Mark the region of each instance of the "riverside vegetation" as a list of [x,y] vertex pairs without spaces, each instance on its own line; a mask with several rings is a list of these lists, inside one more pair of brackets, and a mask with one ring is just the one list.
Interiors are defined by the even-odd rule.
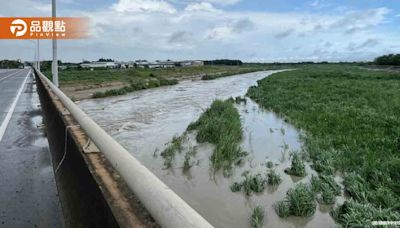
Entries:
[[[200,143],[206,142],[214,144],[215,148],[210,159],[213,168],[215,172],[222,170],[225,176],[230,176],[233,166],[241,161],[248,154],[240,148],[239,144],[242,138],[242,128],[239,114],[233,103],[233,99],[223,101],[221,100],[215,100],[210,107],[202,114],[198,120],[189,125],[186,132],[181,136],[174,137],[165,150],[160,154],[164,159],[164,166],[171,169],[176,152],[181,152],[183,148],[182,144],[187,137],[188,132],[192,131],[196,131],[196,140]],[[186,153],[184,164],[184,171],[186,171],[191,167],[190,162],[190,158],[196,154],[195,147]]]
[[[292,165],[285,170],[286,174],[302,177],[307,176],[304,159],[310,159],[311,167],[319,174],[312,176],[310,183],[300,183],[293,186],[287,193],[286,197],[274,205],[276,212],[280,217],[297,216],[307,217],[315,214],[317,203],[332,205],[336,204],[336,197],[342,195],[343,191],[350,197],[341,205],[336,205],[331,215],[338,223],[346,227],[371,225],[373,220],[394,221],[400,220],[400,172],[400,120],[398,116],[400,112],[400,74],[362,70],[354,66],[340,65],[305,66],[295,71],[281,72],[259,81],[258,85],[250,88],[247,95],[264,107],[273,111],[303,132],[302,138],[304,153],[291,153]],[[221,169],[231,173],[233,165],[242,159],[246,154],[242,152],[239,145],[242,135],[239,115],[233,104],[234,99],[224,101],[216,101],[203,114],[199,119],[188,127],[188,131],[195,130],[197,142],[212,142],[216,147],[210,159],[215,170]],[[234,192],[243,191],[247,196],[264,191],[266,185],[278,185],[282,179],[272,169],[275,165],[268,161],[265,166],[270,170],[265,174],[251,174],[249,170],[242,174],[243,180],[232,184],[230,189]],[[344,176],[343,189],[334,179],[335,173]],[[253,211],[250,221],[253,227],[253,214],[260,214]]]
[[[400,91],[400,73],[362,70],[355,66],[337,65],[326,65],[324,66],[310,66],[294,71],[281,72],[259,81],[258,86],[251,87],[248,92],[248,96],[264,107],[273,111],[298,128],[304,130],[305,134],[303,138],[304,147],[313,163],[312,167],[320,173],[319,177],[313,177],[311,186],[299,184],[289,191],[286,198],[275,206],[278,214],[284,217],[291,215],[307,216],[315,212],[315,203],[313,197],[320,192],[319,201],[325,204],[332,204],[339,193],[339,188],[332,176],[337,170],[344,175],[344,191],[352,198],[336,208],[332,214],[338,223],[346,227],[371,225],[371,221],[377,220],[390,221],[400,221]],[[298,174],[302,174],[302,168],[300,168]],[[293,164],[289,171],[293,169]]]

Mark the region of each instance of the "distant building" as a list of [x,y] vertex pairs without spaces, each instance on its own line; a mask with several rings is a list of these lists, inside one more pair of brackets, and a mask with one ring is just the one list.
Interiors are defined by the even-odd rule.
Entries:
[[156,69],[167,68],[180,67],[199,66],[203,66],[205,62],[196,60],[197,61],[170,61],[172,60],[162,61],[149,62],[146,60],[138,60],[134,62],[134,65],[139,68],[145,68]]
[[83,63],[79,65],[83,68],[117,68],[118,66],[118,64],[114,62],[91,62],[89,63]]
[[178,65],[183,67],[196,66],[202,66],[205,64],[203,63],[205,62],[201,61],[195,60],[197,61],[181,61],[177,64],[180,64]]

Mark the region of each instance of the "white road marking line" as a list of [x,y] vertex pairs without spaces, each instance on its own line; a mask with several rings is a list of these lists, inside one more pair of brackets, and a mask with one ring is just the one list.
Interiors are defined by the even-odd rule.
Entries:
[[20,72],[19,71],[18,69],[17,71],[5,77],[0,79],[0,82]]
[[30,69],[22,84],[20,87],[16,97],[15,98],[8,112],[1,125],[0,126],[0,142],[1,142],[5,132],[7,128],[13,114],[20,96],[24,88],[29,75],[31,74],[31,70]]

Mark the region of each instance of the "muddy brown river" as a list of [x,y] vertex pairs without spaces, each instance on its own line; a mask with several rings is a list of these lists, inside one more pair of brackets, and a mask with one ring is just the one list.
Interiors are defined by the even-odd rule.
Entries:
[[[241,144],[242,148],[250,154],[243,165],[236,167],[232,176],[228,178],[219,173],[215,174],[210,173],[210,164],[209,159],[213,150],[213,146],[209,144],[199,144],[192,142],[197,147],[196,164],[186,173],[182,173],[183,154],[178,154],[176,158],[172,169],[164,169],[163,159],[159,154],[166,146],[173,136],[182,134],[190,123],[198,118],[206,108],[210,106],[213,100],[240,96],[244,96],[250,86],[256,85],[257,81],[268,76],[277,71],[267,71],[239,75],[208,81],[184,81],[177,85],[140,91],[123,96],[92,100],[81,101],[78,105],[112,136],[146,166],[211,223],[216,227],[239,228],[249,227],[249,219],[253,208],[258,205],[262,206],[265,210],[264,227],[331,227],[336,225],[329,214],[330,206],[318,206],[315,214],[308,218],[291,217],[284,219],[279,218],[275,212],[273,206],[276,202],[284,198],[287,191],[296,183],[304,182],[308,183],[313,172],[307,164],[307,176],[303,178],[293,178],[282,171],[291,165],[289,156],[291,152],[301,150],[302,145],[299,139],[299,132],[273,113],[261,108],[254,102],[248,98],[246,103],[236,105],[240,113],[244,134],[244,138]],[[267,169],[264,165],[266,161],[272,161],[275,165],[274,170],[281,175],[283,182],[276,188],[268,188],[262,193],[247,197],[242,192],[234,193],[230,190],[230,186],[233,182],[242,180],[241,174],[248,169],[252,173],[266,174]]]

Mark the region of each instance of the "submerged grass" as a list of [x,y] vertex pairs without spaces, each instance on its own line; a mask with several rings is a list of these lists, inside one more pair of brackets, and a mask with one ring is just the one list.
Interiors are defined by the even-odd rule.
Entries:
[[313,215],[316,210],[316,204],[313,193],[310,188],[310,187],[302,183],[300,183],[293,188],[288,191],[286,196],[284,200],[279,202],[275,205],[275,209],[277,213],[280,217],[297,216],[307,217]]
[[182,152],[183,148],[183,144],[186,139],[187,141],[187,134],[185,133],[181,136],[174,136],[172,140],[164,151],[162,151],[160,155],[164,158],[164,167],[167,168],[171,168],[173,164],[174,159],[177,152]]
[[273,186],[278,186],[282,181],[282,180],[279,174],[277,174],[274,170],[270,170],[269,172],[268,170],[267,177],[267,181],[268,185]]
[[292,158],[292,162],[291,167],[285,170],[285,172],[291,175],[302,177],[306,176],[307,174],[306,172],[304,163],[301,157],[298,153],[293,153]]
[[264,213],[265,213],[263,208],[259,206],[258,206],[253,209],[250,221],[250,227],[253,228],[261,228],[263,226],[264,222]]
[[[339,217],[338,222],[346,227],[350,224],[364,224],[361,218],[367,217],[358,212],[363,212],[371,218],[379,218],[383,212],[390,214],[399,213],[399,206],[391,202],[399,202],[400,192],[400,119],[400,73],[362,70],[354,66],[338,65],[326,65],[307,67],[294,71],[278,73],[259,81],[258,85],[249,89],[248,94],[251,98],[263,106],[281,115],[296,127],[305,131],[303,139],[305,147],[313,163],[313,168],[322,174],[331,175],[337,170],[343,173],[352,173],[345,181],[345,189],[354,201],[346,206]],[[328,202],[331,194],[326,191],[325,196]],[[388,195],[391,200],[384,200],[382,195]]]
[[215,100],[212,104],[210,108],[206,110],[196,122],[192,123],[188,126],[188,130],[197,130],[197,134],[196,138],[198,142],[207,142],[215,144],[215,149],[210,159],[213,167],[214,171],[223,170],[224,174],[229,175],[231,172],[234,164],[239,162],[247,153],[242,150],[239,145],[242,138],[242,128],[240,120],[240,116],[237,110],[234,106],[232,100],[221,101],[223,100]]
[[192,158],[196,155],[197,151],[197,148],[195,147],[191,147],[185,154],[183,166],[183,171],[184,173],[188,171],[189,171],[190,168],[193,167],[194,163],[194,161],[192,161]]
[[252,175],[247,171],[242,174],[245,178],[242,182],[238,183],[238,182],[233,183],[231,186],[231,190],[234,192],[242,191],[248,196],[249,196],[253,193],[258,193],[263,192],[266,186],[267,180],[260,174]]

